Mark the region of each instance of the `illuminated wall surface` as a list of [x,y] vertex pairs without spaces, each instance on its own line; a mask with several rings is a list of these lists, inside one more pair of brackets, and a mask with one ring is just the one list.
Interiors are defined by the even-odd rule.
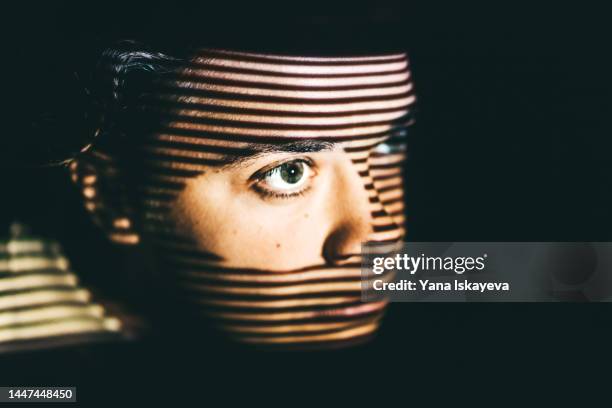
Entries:
[[14,224],[12,228],[12,236],[3,238],[0,242],[0,348],[1,352],[71,343],[82,343],[92,341],[119,339],[122,325],[119,319],[107,313],[102,305],[95,302],[92,298],[92,293],[78,284],[78,278],[72,270],[58,243],[25,233],[22,225]]

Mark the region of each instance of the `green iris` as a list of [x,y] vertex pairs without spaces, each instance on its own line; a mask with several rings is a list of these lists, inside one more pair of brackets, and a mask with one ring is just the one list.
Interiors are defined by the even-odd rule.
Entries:
[[304,163],[300,162],[291,162],[280,165],[280,175],[283,181],[289,184],[295,184],[299,182],[302,178],[304,173]]

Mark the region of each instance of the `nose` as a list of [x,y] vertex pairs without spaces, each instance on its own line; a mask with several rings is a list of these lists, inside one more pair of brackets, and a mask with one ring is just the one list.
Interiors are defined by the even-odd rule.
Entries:
[[334,215],[334,222],[324,243],[323,256],[326,262],[333,265],[341,265],[354,262],[361,252],[361,243],[366,242],[373,231],[373,221],[369,194],[364,179],[359,174],[352,162],[348,158],[335,168],[335,193],[329,203],[330,210]]

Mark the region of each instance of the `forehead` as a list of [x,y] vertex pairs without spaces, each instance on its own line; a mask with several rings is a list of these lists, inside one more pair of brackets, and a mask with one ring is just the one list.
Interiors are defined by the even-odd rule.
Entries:
[[316,57],[273,55],[204,49],[199,50],[189,64],[176,71],[171,78],[165,78],[153,98],[162,104],[157,106],[166,116],[166,136],[205,137],[242,142],[306,139],[332,139],[336,141],[384,136],[408,120],[411,106],[415,100],[407,56],[401,53],[396,54],[342,57]]

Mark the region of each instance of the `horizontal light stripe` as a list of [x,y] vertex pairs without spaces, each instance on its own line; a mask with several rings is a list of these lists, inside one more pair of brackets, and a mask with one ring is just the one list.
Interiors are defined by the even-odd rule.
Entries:
[[386,55],[372,56],[357,56],[335,57],[327,57],[323,56],[319,57],[313,56],[312,57],[298,56],[267,54],[254,53],[237,51],[216,49],[212,50],[208,49],[201,49],[200,52],[204,53],[211,52],[214,54],[219,54],[234,57],[251,57],[264,59],[268,59],[274,61],[285,61],[308,62],[316,63],[319,62],[327,63],[334,62],[353,62],[357,63],[361,62],[384,61],[406,58],[406,53],[399,53]]
[[399,71],[408,67],[407,61],[364,64],[346,65],[302,65],[275,63],[267,63],[228,59],[220,58],[200,57],[193,60],[197,64],[201,64],[205,66],[212,66],[277,73],[304,75],[331,75],[346,74],[350,75]]
[[385,96],[403,96],[407,93],[412,90],[412,83],[395,86],[380,88],[350,89],[346,90],[283,90],[249,87],[219,85],[207,83],[197,83],[179,80],[180,81],[173,81],[172,86],[178,88],[190,89],[224,93],[230,94],[293,99],[332,100],[339,99],[362,98],[372,97],[377,98]]
[[5,278],[0,278],[0,293],[2,292],[35,288],[39,288],[49,286],[61,286],[74,287],[77,282],[76,276],[72,275],[46,275],[38,274],[36,275],[30,275]]
[[403,180],[401,176],[398,175],[398,176],[384,180],[378,181],[374,181],[374,184],[377,189],[383,188],[396,187],[401,188],[403,184]]
[[207,311],[204,313],[212,317],[230,320],[234,320],[256,322],[276,322],[296,320],[305,320],[326,317],[341,317],[362,316],[367,314],[381,311],[386,306],[387,302],[379,302],[363,303],[358,305],[335,309],[331,311],[319,310],[303,311],[256,313],[219,312],[215,311]]
[[110,331],[115,332],[119,330],[121,326],[120,320],[113,318],[109,318],[102,320],[65,321],[43,324],[29,327],[9,328],[0,329],[0,342],[3,342],[41,338],[84,333],[91,332],[101,332]]
[[361,278],[361,268],[328,268],[325,269],[302,272],[276,274],[272,272],[265,274],[242,274],[229,273],[226,271],[213,272],[209,271],[187,270],[178,269],[177,274],[182,277],[203,278],[214,280],[230,282],[259,283],[278,283],[301,282],[316,280],[324,280],[344,278]]
[[209,305],[220,307],[247,308],[278,309],[283,309],[298,308],[316,306],[325,306],[354,303],[360,301],[360,296],[339,296],[335,297],[330,297],[307,299],[309,298],[299,299],[262,300],[238,300],[202,298],[196,298],[192,299],[194,302]]
[[42,269],[51,269],[68,270],[69,265],[67,259],[63,257],[52,258],[44,257],[35,257],[15,257],[4,260],[0,260],[0,272],[21,272]]
[[239,340],[248,343],[271,344],[311,343],[318,342],[339,341],[367,335],[373,333],[378,328],[379,324],[377,323],[370,324],[328,334],[315,335],[309,336],[268,337],[243,337]]
[[36,322],[45,320],[60,319],[83,316],[96,317],[101,317],[105,314],[102,306],[95,304],[87,305],[67,305],[49,306],[40,308],[6,312],[0,312],[0,326],[3,326]]
[[260,110],[268,111],[306,113],[337,113],[354,112],[372,110],[383,110],[406,107],[414,103],[416,99],[414,95],[397,97],[396,99],[390,98],[383,100],[361,102],[314,104],[316,103],[283,103],[252,101],[247,101],[216,98],[209,98],[193,96],[181,96],[174,94],[161,94],[153,97],[161,100],[174,101],[187,104],[194,104],[233,108]]
[[[218,161],[224,159],[228,155],[219,153],[203,152],[197,151],[193,149],[163,148],[147,146],[143,146],[142,150],[149,153],[156,154],[171,156],[190,158],[199,158],[205,160]],[[158,160],[172,161],[171,157],[168,159],[163,158],[161,159],[155,158]]]
[[[270,287],[253,287],[231,286],[208,284],[201,284],[183,281],[179,283],[180,286],[198,291],[218,294],[256,296],[286,296],[295,295],[318,294],[333,292],[360,292],[362,283],[359,277],[353,282],[331,282],[303,284],[294,284]],[[389,280],[393,277],[391,274],[378,277],[376,279]]]
[[296,324],[277,326],[239,326],[225,325],[220,327],[223,329],[233,333],[260,334],[284,334],[300,332],[317,332],[342,329],[353,327],[381,319],[379,318],[375,319],[362,319],[357,321],[335,322],[300,324]]
[[140,238],[138,234],[134,233],[126,233],[122,231],[118,231],[114,232],[110,232],[108,236],[111,241],[118,244],[134,245],[140,243]]
[[0,243],[0,253],[8,253],[14,255],[31,252],[41,252],[45,250],[46,246],[43,242],[36,240],[12,240],[6,243]]
[[337,87],[379,85],[395,83],[407,81],[411,74],[407,71],[397,73],[381,75],[374,75],[355,77],[334,77],[330,78],[302,77],[288,77],[268,75],[260,75],[241,73],[220,71],[201,69],[186,69],[181,72],[181,80],[190,80],[183,76],[196,77],[204,77],[207,79],[219,79],[231,81],[251,82],[255,84],[265,84],[304,87]]
[[237,135],[273,137],[300,138],[311,138],[342,137],[359,136],[373,134],[377,134],[390,131],[394,127],[391,125],[381,125],[329,130],[294,130],[272,129],[263,129],[245,128],[226,126],[218,126],[202,124],[196,124],[185,122],[172,122],[170,125],[171,128],[188,130],[200,132],[207,132]]
[[358,292],[361,288],[361,281],[356,282],[338,283],[309,284],[307,285],[296,285],[291,287],[273,288],[252,288],[225,286],[220,286],[197,284],[191,284],[180,283],[181,286],[209,293],[238,295],[259,296],[281,296],[294,295],[311,294],[331,292]]
[[68,290],[44,290],[28,293],[24,293],[12,295],[0,296],[0,310],[12,308],[26,307],[56,302],[88,302],[91,298],[91,294],[86,289]]
[[290,125],[305,125],[309,126],[322,125],[355,125],[374,122],[391,121],[404,117],[408,114],[408,110],[400,110],[393,112],[373,114],[355,114],[347,116],[325,117],[300,117],[278,116],[255,115],[212,112],[201,110],[186,110],[182,109],[173,111],[182,117],[223,120],[238,122],[246,122],[267,124]]

